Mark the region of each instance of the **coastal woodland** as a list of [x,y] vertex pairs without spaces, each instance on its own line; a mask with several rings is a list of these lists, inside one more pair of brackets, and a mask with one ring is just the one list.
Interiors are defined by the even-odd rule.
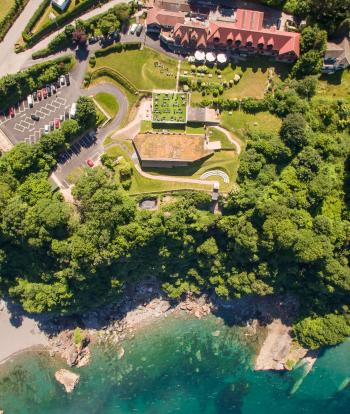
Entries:
[[[222,202],[222,215],[210,214],[210,195],[198,192],[179,193],[174,203],[164,204],[154,212],[137,209],[137,198],[131,196],[107,165],[87,170],[73,188],[74,205],[65,202],[59,192],[53,190],[48,178],[58,155],[79,133],[96,122],[95,108],[89,98],[79,98],[76,120],[64,121],[61,130],[46,135],[35,145],[19,144],[0,158],[0,285],[2,293],[9,295],[29,312],[65,314],[74,313],[118,299],[128,284],[149,277],[157,277],[171,298],[178,298],[187,293],[215,292],[221,298],[236,298],[251,294],[262,295],[291,292],[299,298],[301,312],[294,326],[294,334],[300,343],[311,348],[338,343],[350,334],[350,102],[349,98],[315,97],[327,33],[334,26],[329,27],[307,26],[302,33],[302,55],[285,81],[274,85],[262,100],[250,100],[244,109],[252,113],[266,109],[282,119],[282,125],[278,134],[248,132],[246,151],[241,156],[238,177],[239,191],[230,194]],[[340,1],[315,2],[305,0],[305,4],[335,4],[340,19],[332,16],[335,25],[348,13],[349,7],[342,15]],[[219,100],[211,104],[218,107],[231,104]],[[0,94],[8,83],[0,82]]]

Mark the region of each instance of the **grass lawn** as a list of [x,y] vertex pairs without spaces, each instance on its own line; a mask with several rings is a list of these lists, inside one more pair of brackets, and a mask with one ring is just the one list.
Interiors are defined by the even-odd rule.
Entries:
[[97,126],[101,126],[107,121],[107,117],[102,113],[96,105],[95,105],[97,117]]
[[119,106],[118,102],[112,94],[103,92],[100,92],[94,96],[94,98],[97,102],[103,109],[106,113],[108,113],[111,118],[114,118],[117,114],[119,110]]
[[127,78],[140,90],[167,89],[175,89],[176,83],[177,60],[156,52],[146,47],[142,50],[133,50],[117,52],[96,59],[96,64],[95,68],[106,66],[118,71]]
[[45,10],[41,17],[37,22],[33,28],[31,32],[35,33],[51,22],[50,17],[49,17],[51,13],[56,16],[58,16],[71,13],[75,8],[78,3],[79,5],[80,1],[78,0],[71,0],[71,1],[68,7],[64,13],[58,10],[51,5],[51,2],[49,5]]
[[0,21],[5,17],[15,2],[14,0],[2,0],[1,2],[0,17]]
[[85,168],[81,167],[76,167],[78,168],[73,169],[68,175],[66,179],[69,184],[75,184],[80,177],[81,176],[85,173],[86,167]]
[[231,149],[235,150],[236,146],[233,144],[231,142],[223,132],[213,127],[209,129],[209,140],[210,142],[219,141],[221,142],[222,149]]
[[160,123],[185,123],[187,118],[187,102],[188,104],[187,94],[183,93],[154,93],[152,97],[152,116],[153,122]]
[[[227,82],[234,79],[234,75],[238,74],[242,75],[240,81],[232,86],[224,89],[223,98],[234,98],[251,97],[262,98],[266,87],[268,76],[270,70],[274,71],[274,77],[275,81],[279,79],[285,79],[290,69],[290,65],[273,62],[264,57],[252,56],[245,62],[241,62],[237,65],[233,63],[229,64],[218,72],[216,66],[212,67],[208,67],[208,73],[203,76],[191,73],[191,65],[187,61],[181,62],[181,76],[187,71],[187,76],[197,81],[199,79],[203,82],[218,85],[225,81]],[[191,102],[195,103],[200,101],[205,98],[200,92],[196,91],[191,93]],[[207,97],[212,97],[211,92]]]
[[318,83],[317,92],[315,99],[320,98],[336,99],[341,98],[350,98],[350,70],[348,69],[343,71],[340,71],[332,75],[323,75]]
[[234,151],[221,150],[216,152],[210,157],[204,160],[197,161],[186,167],[164,168],[149,168],[143,169],[147,172],[156,175],[164,175],[182,177],[199,179],[202,174],[210,170],[221,170],[227,173],[230,179],[230,184],[225,184],[221,178],[216,176],[209,178],[212,180],[219,181],[221,190],[226,191],[230,191],[235,183],[238,166],[238,160]]
[[281,126],[281,120],[277,117],[273,115],[268,112],[262,112],[255,114],[249,114],[242,111],[233,111],[231,115],[226,111],[221,114],[221,125],[230,131],[237,133],[241,138],[245,139],[245,134],[247,130],[255,130],[263,132],[272,133],[278,133]]
[[107,82],[115,85],[120,89],[123,91],[127,98],[128,102],[128,111],[120,126],[120,128],[122,128],[133,119],[133,116],[138,102],[140,97],[135,95],[131,93],[125,88],[120,84],[112,79],[106,76],[104,76],[94,80],[94,82],[92,82],[90,86],[93,86],[98,84]]
[[[107,154],[115,158],[119,156],[123,156],[126,161],[132,165],[132,170],[133,170],[131,187],[128,191],[131,195],[144,193],[145,194],[152,192],[164,192],[174,190],[188,189],[201,190],[206,190],[210,191],[210,186],[204,186],[193,184],[170,182],[149,179],[142,176],[138,172],[135,168],[128,152],[117,146],[111,148],[107,150]],[[116,179],[119,183],[118,172],[118,168],[116,165],[115,169],[116,173]]]

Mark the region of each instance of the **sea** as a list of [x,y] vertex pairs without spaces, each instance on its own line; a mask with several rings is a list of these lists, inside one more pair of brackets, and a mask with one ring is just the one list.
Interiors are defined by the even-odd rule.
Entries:
[[94,345],[92,360],[89,366],[72,370],[80,374],[80,382],[71,394],[67,394],[54,377],[55,370],[66,367],[64,361],[50,357],[46,351],[27,352],[0,366],[0,408],[7,414],[175,414],[227,414],[231,413],[254,414],[293,414],[298,413],[317,414],[350,413],[350,340],[321,352],[312,370],[308,372],[305,365],[300,364],[291,371],[254,371],[254,360],[259,344],[259,338],[252,336],[242,327],[228,325],[221,319],[212,315],[201,320],[190,317],[169,317],[138,331],[134,337],[127,339],[121,344],[125,352],[120,360],[120,346]]

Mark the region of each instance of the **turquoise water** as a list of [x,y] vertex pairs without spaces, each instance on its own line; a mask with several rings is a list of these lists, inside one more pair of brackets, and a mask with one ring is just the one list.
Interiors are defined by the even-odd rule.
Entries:
[[252,365],[256,343],[239,328],[224,326],[221,320],[211,317],[203,320],[169,318],[138,333],[135,338],[124,342],[125,355],[120,361],[114,348],[95,348],[91,365],[77,371],[81,374],[80,383],[71,395],[67,395],[53,377],[55,370],[65,366],[62,362],[50,358],[44,353],[33,353],[19,357],[13,362],[0,367],[0,408],[5,410],[5,414],[96,414],[129,414],[133,413],[152,414],[182,413],[197,414],[240,413],[248,414],[301,413],[329,414],[350,412],[350,341],[324,352],[320,357],[311,372],[305,376],[303,366],[287,373],[267,372],[253,372]]

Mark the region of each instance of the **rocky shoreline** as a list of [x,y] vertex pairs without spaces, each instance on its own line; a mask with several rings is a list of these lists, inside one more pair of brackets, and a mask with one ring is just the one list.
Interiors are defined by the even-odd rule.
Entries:
[[[92,311],[74,319],[59,320],[50,328],[58,333],[51,336],[48,349],[51,356],[59,355],[66,361],[68,366],[80,368],[88,364],[91,356],[89,345],[108,343],[115,345],[118,353],[118,358],[122,358],[125,353],[121,343],[124,339],[133,337],[138,329],[170,315],[178,315],[186,313],[200,319],[210,314],[223,318],[225,322],[245,327],[247,337],[256,334],[258,328],[265,327],[267,335],[256,358],[255,365],[255,370],[282,370],[291,369],[299,361],[305,358],[309,365],[315,361],[315,357],[310,357],[307,351],[294,343],[291,336],[291,324],[297,312],[298,305],[295,299],[291,297],[268,296],[264,297],[249,297],[237,300],[223,301],[214,296],[203,295],[199,297],[190,294],[183,301],[175,301],[167,297],[157,284],[149,282],[137,286],[124,295],[124,299],[118,303],[109,305],[101,309]],[[81,327],[82,339],[78,344],[74,342],[74,331],[77,325]]]

